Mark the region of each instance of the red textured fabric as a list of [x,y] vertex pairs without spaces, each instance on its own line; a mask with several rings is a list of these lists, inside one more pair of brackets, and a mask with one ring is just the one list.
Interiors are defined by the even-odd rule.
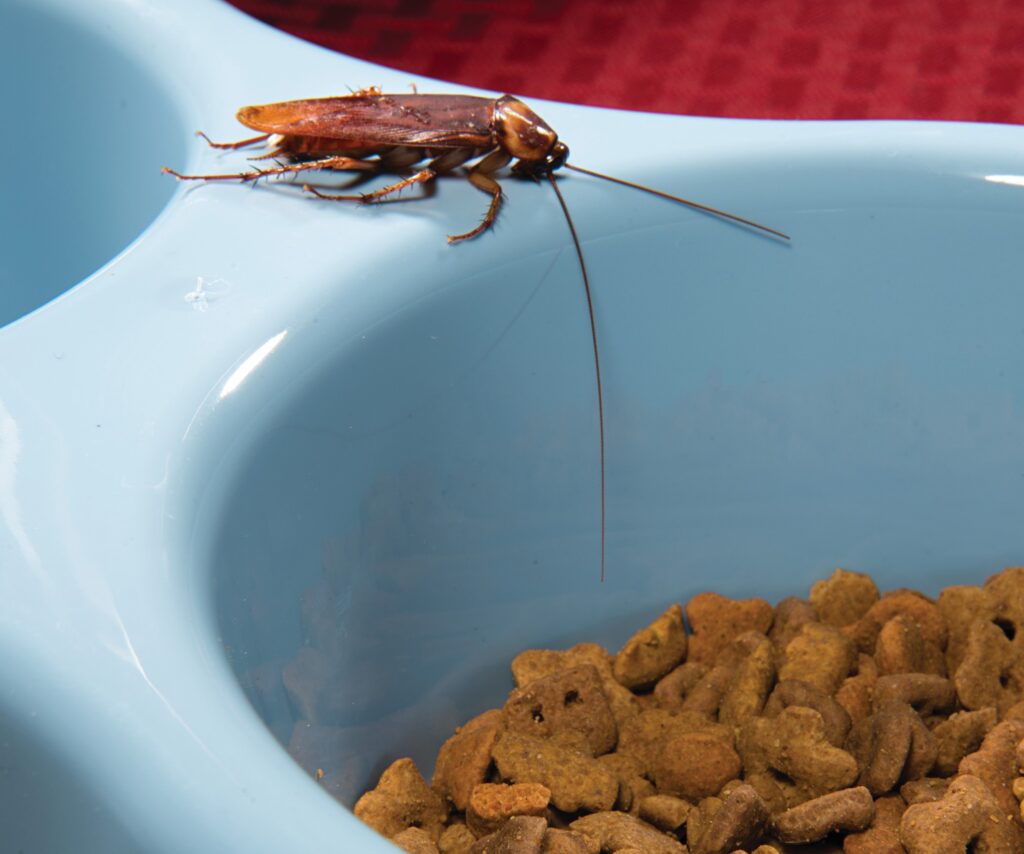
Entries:
[[[697,115],[774,118],[904,118],[1024,122],[1024,4],[1016,0],[648,0],[234,0],[240,9],[295,35],[354,56],[399,69],[500,92],[611,107]],[[354,89],[376,81],[346,81]]]

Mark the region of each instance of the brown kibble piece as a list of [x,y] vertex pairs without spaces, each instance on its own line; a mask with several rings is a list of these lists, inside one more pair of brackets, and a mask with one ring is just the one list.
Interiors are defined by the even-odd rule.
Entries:
[[900,673],[933,672],[941,668],[937,675],[945,676],[945,667],[941,652],[933,645],[927,645],[916,622],[907,616],[900,614],[887,621],[881,628],[876,642],[875,657],[880,675]]
[[901,797],[894,794],[875,799],[875,817],[872,823],[872,827],[886,828],[898,833],[900,823],[907,806]]
[[746,771],[744,781],[755,789],[769,807],[769,811],[773,814],[782,812],[807,800],[808,796],[801,786],[784,778],[772,770]]
[[735,669],[732,678],[721,699],[718,712],[720,723],[736,726],[754,715],[760,714],[775,681],[776,672],[773,647],[767,637],[756,632],[747,632],[736,641],[750,650]]
[[571,830],[553,828],[549,827],[545,833],[541,849],[541,854],[600,854],[600,846],[597,841]]
[[[1013,780],[1011,787],[1012,793],[1018,802],[1024,801],[1024,776],[1020,776]],[[1022,741],[1020,745],[1024,745],[1024,741]]]
[[995,616],[993,620],[1010,640],[1017,658],[1024,657],[1024,567],[1010,567],[990,577],[984,584],[984,588],[992,597],[995,607]]
[[879,673],[877,663],[873,657],[864,653],[858,653],[855,669],[856,675],[872,680],[872,688],[877,680]]
[[962,661],[966,648],[970,626],[976,620],[990,621],[996,618],[996,606],[990,593],[981,587],[963,585],[948,587],[942,590],[937,601],[937,605],[948,629],[948,637],[946,651],[947,672],[951,675],[955,673]]
[[891,704],[910,704],[921,716],[950,710],[953,706],[956,698],[953,684],[947,679],[932,674],[904,673],[881,676],[876,681],[873,698],[873,707],[877,711]]
[[439,849],[436,843],[425,830],[417,827],[410,827],[393,837],[392,842],[408,854],[439,854]]
[[362,796],[354,806],[355,815],[383,835],[391,839],[405,829],[415,826],[426,830],[433,841],[439,838],[448,815],[448,805],[428,786],[411,759],[404,758],[394,761],[383,773],[376,787]]
[[[1012,784],[1018,769],[1016,748],[1024,737],[1024,721],[1008,720],[998,724],[985,736],[979,749],[965,757],[959,764],[958,772],[962,775],[966,774],[976,776],[986,785],[1003,811],[1008,814],[1020,811],[1012,791]],[[1021,839],[1021,850],[1024,850],[1024,835]]]
[[734,678],[735,668],[731,666],[717,665],[712,668],[700,679],[695,684],[683,700],[680,709],[685,712],[695,712],[709,716],[716,716],[723,696]]
[[[944,651],[947,641],[947,629],[941,613],[934,602],[919,592],[910,590],[897,590],[886,594],[866,612],[861,622],[870,627],[865,636],[864,627],[854,635],[859,639],[866,637],[876,638],[883,625],[895,616],[904,616],[916,623],[924,640]],[[863,651],[872,652],[871,647]]]
[[468,854],[476,839],[474,835],[464,823],[450,824],[444,831],[437,843],[440,854]]
[[787,646],[785,652],[785,661],[779,669],[778,677],[780,681],[796,679],[812,684],[828,695],[834,694],[851,670],[856,660],[856,651],[854,645],[833,627],[820,623],[808,623],[803,625],[800,632]]
[[870,716],[872,712],[872,698],[876,679],[862,674],[857,675],[846,678],[835,693],[834,698],[849,716],[851,723],[860,721]]
[[858,782],[876,796],[891,792],[899,782],[910,750],[913,735],[909,716],[899,707],[889,707],[854,727],[851,733],[848,748],[858,760],[858,764],[862,769]]
[[957,694],[964,707],[974,710],[991,706],[1003,713],[1021,699],[1023,662],[1015,658],[1013,647],[1001,628],[994,623],[977,619],[971,625],[962,661],[953,678]]
[[919,715],[911,713],[911,744],[903,774],[903,779],[910,781],[922,778],[932,771],[936,760],[938,748],[935,737]]
[[863,832],[848,834],[843,840],[843,854],[906,854],[906,850],[899,840],[898,833],[892,831],[870,828]]
[[831,745],[826,738],[823,719],[816,710],[800,706],[789,706],[774,719],[752,718],[740,729],[738,742],[748,776],[771,769],[787,776],[797,784],[804,793],[804,799],[850,787],[857,778],[858,768],[856,760],[846,751]]
[[848,834],[843,841],[843,854],[905,854],[905,850],[899,840],[899,826],[906,805],[899,795],[889,795],[875,800],[875,814],[870,826],[866,830]]
[[[646,798],[653,796],[657,794],[657,790],[653,783],[644,777],[636,777],[629,781],[625,788],[631,801],[628,812],[635,817],[639,817],[640,807],[641,802]],[[620,793],[624,790],[620,786]]]
[[538,679],[583,664],[593,664],[600,671],[611,672],[611,657],[605,649],[596,643],[580,643],[567,650],[527,649],[515,656],[511,663],[511,671],[517,687],[521,688]]
[[701,680],[705,677],[709,670],[708,666],[697,662],[685,662],[677,667],[660,679],[654,687],[653,694],[659,706],[666,709],[675,711],[681,708],[684,699]]
[[639,711],[639,702],[635,696],[615,679],[612,669],[612,658],[602,646],[592,643],[580,643],[565,651],[532,649],[524,651],[515,657],[511,664],[512,674],[518,688],[522,688],[537,679],[576,666],[589,663],[597,668],[607,700],[619,726]]
[[617,800],[613,806],[617,809],[624,811],[632,811],[637,804],[638,796],[642,797],[653,792],[654,786],[642,776],[646,770],[643,763],[636,757],[616,751],[596,758],[599,763],[616,777],[619,786]]
[[513,691],[503,709],[505,726],[512,731],[543,738],[572,733],[582,736],[591,755],[598,755],[611,751],[615,746],[618,735],[616,722],[602,687],[599,674],[594,664],[585,664],[550,674]]
[[466,823],[476,836],[480,837],[494,832],[513,816],[521,815],[544,816],[552,793],[544,786],[537,783],[499,784],[484,783],[475,786],[466,811]]
[[551,791],[551,801],[555,807],[566,812],[574,812],[580,809],[595,810],[608,810],[615,802],[618,795],[618,782],[614,775],[603,767],[599,761],[546,740],[506,731],[498,737],[493,750],[493,757],[502,778],[517,783],[534,782],[545,786]]
[[438,794],[449,799],[459,811],[464,811],[474,786],[484,781],[491,762],[491,751],[495,740],[502,726],[502,714],[500,710],[494,709],[478,716],[459,729],[442,746],[438,754],[431,785]]
[[844,708],[825,692],[809,683],[793,679],[778,682],[765,705],[763,712],[764,717],[775,717],[788,706],[802,706],[814,709],[822,716],[826,737],[833,746],[843,747],[851,726],[851,718]]
[[902,817],[899,836],[909,854],[961,854],[988,828],[997,826],[999,822],[998,807],[984,783],[976,777],[964,775],[957,778],[950,786],[946,796],[939,801],[909,806]]
[[687,603],[685,611],[693,633],[689,641],[689,660],[713,665],[720,651],[740,635],[751,630],[767,634],[773,618],[773,609],[767,601],[758,598],[743,600],[730,599],[715,593],[700,593]]
[[516,816],[511,818],[497,831],[476,841],[470,849],[470,854],[540,854],[548,824],[544,818],[532,816]]
[[729,854],[737,849],[743,849],[758,842],[769,819],[769,809],[755,789],[746,783],[733,788],[703,823],[700,831],[695,838],[688,836],[689,847],[692,854]]
[[723,802],[721,798],[715,797],[710,797],[702,800],[694,806],[688,817],[685,837],[691,844],[701,838],[713,817],[721,807]]
[[879,591],[873,580],[869,576],[859,573],[846,571],[840,568],[835,570],[829,579],[816,582],[811,589],[809,598],[823,623],[837,627],[849,625],[860,619],[879,599]]
[[692,801],[716,794],[724,784],[738,776],[742,768],[739,755],[728,744],[713,736],[701,733],[689,733],[669,739],[653,766],[654,782],[660,792],[675,794]]
[[821,840],[833,832],[861,831],[868,827],[874,816],[875,807],[871,794],[865,787],[857,787],[830,793],[811,800],[790,809],[773,819],[772,830],[783,843],[804,844]]
[[789,642],[797,635],[805,623],[820,621],[816,609],[809,602],[794,596],[783,598],[776,606],[771,629],[768,634],[776,653],[776,665],[780,665],[784,659],[784,651]]
[[767,636],[760,631],[750,630],[742,633],[720,651],[715,666],[724,666],[734,671],[739,667],[767,640]]
[[613,665],[613,673],[620,683],[630,689],[649,687],[674,668],[684,659],[687,649],[687,639],[684,628],[682,610],[678,604],[674,604],[649,626],[635,633],[626,643],[616,656]]
[[926,777],[904,783],[900,788],[900,794],[907,805],[932,802],[942,799],[948,790],[951,780],[946,778],[932,777]]
[[856,758],[861,769],[859,784],[866,787],[877,797],[894,789],[901,780],[915,779],[924,776],[934,765],[937,749],[935,738],[908,704],[888,704],[870,718],[857,724],[851,732],[848,748]]
[[673,713],[657,708],[648,708],[632,719],[621,730],[617,754],[632,756],[638,760],[645,772],[650,773],[663,752],[664,746],[670,739],[689,733],[698,732],[713,736],[728,744],[732,744],[733,736],[731,728],[722,725],[703,714],[687,711]]
[[998,718],[995,708],[990,707],[974,711],[957,712],[935,726],[933,732],[938,743],[938,752],[934,771],[941,776],[949,776],[955,773],[961,760],[966,756],[979,748],[986,734],[996,725]]
[[1002,720],[1024,720],[1024,701],[1020,701],[1009,707],[1002,715]]
[[619,852],[623,849],[634,848],[648,854],[686,854],[686,848],[673,836],[666,834],[643,821],[625,813],[606,811],[585,816],[570,823],[570,829],[599,841],[602,851]]
[[641,799],[639,803],[638,817],[660,829],[667,832],[673,832],[684,825],[692,807],[690,803],[682,799],[670,795],[656,794]]

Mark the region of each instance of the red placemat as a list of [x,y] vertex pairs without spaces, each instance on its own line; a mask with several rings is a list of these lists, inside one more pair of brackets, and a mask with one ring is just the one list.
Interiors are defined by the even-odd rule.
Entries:
[[[237,7],[290,33],[344,53],[398,69],[501,92],[603,106],[697,115],[774,118],[903,118],[1024,122],[1024,3],[1012,0],[630,0],[233,0]],[[345,81],[351,89],[371,85],[376,81]]]

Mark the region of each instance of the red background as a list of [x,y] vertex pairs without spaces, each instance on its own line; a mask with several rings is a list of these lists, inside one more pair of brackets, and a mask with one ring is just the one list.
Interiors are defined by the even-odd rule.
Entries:
[[[912,118],[1024,123],[1024,4],[1018,0],[677,0],[269,0],[234,0],[237,7],[292,34],[353,56],[399,69],[500,92],[611,107],[700,115],[775,118]],[[345,81],[350,89],[374,84],[374,80]]]

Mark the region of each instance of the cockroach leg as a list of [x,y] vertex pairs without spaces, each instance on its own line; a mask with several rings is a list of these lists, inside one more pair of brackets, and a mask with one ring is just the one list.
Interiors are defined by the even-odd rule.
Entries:
[[489,175],[483,173],[471,171],[467,176],[469,181],[476,187],[487,193],[491,194],[491,201],[485,214],[478,226],[465,233],[447,236],[447,243],[452,244],[474,238],[491,227],[495,220],[503,198],[503,192],[499,183]]
[[264,134],[235,142],[224,143],[214,142],[203,131],[197,131],[196,135],[204,139],[211,148],[235,150],[266,141],[273,134]]
[[162,167],[161,171],[165,174],[169,174],[180,180],[200,180],[204,181],[223,180],[238,180],[242,182],[250,182],[277,175],[296,173],[309,170],[376,170],[377,164],[373,161],[359,160],[343,156],[330,156],[322,159],[291,164],[283,164],[273,168],[259,169],[246,172],[204,175],[187,175],[179,173],[167,167]]
[[333,201],[355,201],[360,202],[364,200],[362,194],[344,194],[326,193],[321,191],[314,186],[308,183],[303,185],[303,191],[319,199]]
[[463,234],[449,235],[447,239],[449,244],[452,244],[476,237],[491,227],[495,220],[503,198],[503,194],[500,184],[493,178],[493,174],[502,168],[511,160],[511,156],[502,149],[497,149],[489,154],[467,172],[467,178],[475,187],[491,195],[491,202],[480,224],[475,228]]
[[399,181],[376,190],[361,194],[360,201],[367,203],[375,203],[390,195],[401,192],[402,190],[414,185],[431,181],[437,176],[438,172],[429,165],[416,173]]
[[371,192],[360,194],[336,194],[323,192],[308,184],[303,185],[303,190],[320,199],[335,201],[358,201],[364,203],[375,203],[387,196],[413,185],[428,182],[435,178],[437,173],[432,169],[427,167],[407,178]]
[[[429,161],[427,165],[415,174],[395,183],[365,194],[361,197],[364,202],[373,203],[415,184],[425,184],[433,180],[438,175],[448,173],[476,155],[476,150],[465,148],[459,148],[447,151]],[[386,168],[391,168],[391,163],[386,161]]]
[[419,171],[408,177],[376,190],[359,195],[347,194],[331,194],[320,192],[310,185],[305,185],[304,189],[316,197],[327,200],[349,201],[356,200],[366,203],[377,203],[385,198],[411,186],[428,183],[439,175],[450,171],[473,157],[476,152],[472,149],[453,149],[435,158]]

